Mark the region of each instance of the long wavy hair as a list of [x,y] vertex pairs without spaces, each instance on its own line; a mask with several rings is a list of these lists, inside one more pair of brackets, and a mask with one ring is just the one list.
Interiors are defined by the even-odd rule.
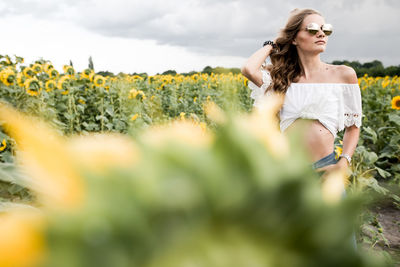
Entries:
[[303,73],[296,47],[292,43],[301,27],[303,21],[306,16],[313,14],[317,14],[322,16],[319,12],[313,9],[296,9],[290,11],[290,15],[284,28],[280,30],[278,37],[275,41],[277,47],[272,50],[270,55],[272,66],[270,71],[272,82],[266,91],[271,90],[276,92],[285,94],[292,81],[296,82]]

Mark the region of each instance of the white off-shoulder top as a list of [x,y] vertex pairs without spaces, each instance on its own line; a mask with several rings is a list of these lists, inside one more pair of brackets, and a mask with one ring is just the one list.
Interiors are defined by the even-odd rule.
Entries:
[[[312,119],[319,120],[332,134],[336,139],[337,133],[347,127],[354,125],[360,128],[362,116],[362,109],[360,88],[358,84],[336,83],[291,83],[286,92],[283,105],[279,113],[280,117],[280,129],[283,133],[297,118]],[[262,68],[261,69],[263,76],[263,84],[259,87],[249,80],[248,86],[252,91],[250,96],[254,101],[253,106],[257,108],[260,104],[263,97],[267,97],[274,92],[269,91],[264,95],[265,91],[272,81],[271,77],[269,72]]]

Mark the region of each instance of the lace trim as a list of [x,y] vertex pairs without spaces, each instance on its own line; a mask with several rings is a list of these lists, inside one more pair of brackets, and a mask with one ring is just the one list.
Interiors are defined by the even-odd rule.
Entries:
[[262,68],[261,70],[263,75],[263,86],[266,85],[265,88],[265,89],[269,86],[272,81],[272,79],[269,71],[266,70]]
[[260,68],[262,75],[263,84],[259,87],[252,82],[250,80],[248,86],[252,91],[250,97],[255,100],[255,105],[263,96],[264,98],[264,94],[268,86],[271,84],[272,80],[272,79],[269,72],[262,68]]
[[362,117],[360,113],[345,113],[344,116],[344,126],[348,127],[354,125],[359,128],[360,128],[361,124],[361,117]]

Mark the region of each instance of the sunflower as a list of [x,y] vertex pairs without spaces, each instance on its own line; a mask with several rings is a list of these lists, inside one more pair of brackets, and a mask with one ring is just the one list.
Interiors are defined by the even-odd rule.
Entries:
[[343,150],[342,147],[338,146],[335,146],[335,159],[339,159],[339,157],[342,153]]
[[85,69],[81,74],[81,77],[85,79],[89,79],[90,81],[90,76],[93,71],[94,70],[89,69]]
[[0,151],[4,151],[6,149],[7,145],[6,141],[4,138],[1,143],[0,150]]
[[20,87],[24,87],[24,83],[26,80],[26,76],[24,76],[22,72],[19,72],[17,75],[17,82]]
[[49,77],[53,79],[58,78],[59,74],[59,72],[55,69],[54,68],[50,69],[47,73],[49,76]]
[[75,71],[72,66],[66,65],[64,65],[63,68],[65,74],[73,76],[75,73]]
[[70,77],[67,75],[63,76],[58,80],[57,88],[60,90],[68,90],[69,87],[72,81]]
[[391,102],[392,109],[400,110],[400,96],[397,96],[393,97],[393,98]]
[[28,79],[24,82],[25,88],[28,94],[32,95],[33,96],[37,96],[40,92],[42,88],[40,80],[39,82],[35,76],[34,78],[30,78]]
[[33,71],[33,72],[38,73],[42,71],[42,66],[40,64],[36,63],[31,67]]
[[95,77],[94,75],[94,79],[93,81],[95,86],[98,87],[103,86],[104,88],[106,81],[105,77],[104,77],[100,75],[96,75]]
[[47,73],[49,74],[49,71],[53,69],[54,69],[54,67],[50,62],[46,62],[43,67],[43,70]]
[[137,90],[133,88],[133,89],[130,90],[128,98],[131,99],[136,98],[136,96],[138,93],[138,91]]
[[45,87],[47,92],[54,90],[57,86],[55,81],[53,80],[48,80],[47,82],[46,80]]
[[138,117],[139,115],[137,113],[131,117],[131,121],[135,121]]
[[6,68],[8,69],[3,69],[0,73],[0,78],[4,85],[5,84],[7,86],[13,85],[16,79],[16,77],[15,73],[12,69]]
[[27,77],[33,77],[35,74],[32,68],[29,67],[25,67],[23,70],[23,74]]

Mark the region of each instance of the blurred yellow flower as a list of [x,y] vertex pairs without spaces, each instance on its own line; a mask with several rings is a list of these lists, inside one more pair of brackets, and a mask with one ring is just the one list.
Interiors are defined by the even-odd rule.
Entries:
[[189,121],[185,120],[175,120],[163,125],[153,125],[148,128],[140,135],[140,139],[141,139],[146,143],[157,146],[163,146],[171,144],[173,142],[184,144],[189,146],[202,148],[203,147],[209,147],[214,139],[214,136],[209,133],[204,131],[200,126],[196,125]]
[[201,128],[204,132],[207,130],[207,127],[205,122],[200,122],[199,124]]
[[2,267],[19,267],[34,266],[42,260],[44,259],[45,244],[44,235],[44,219],[38,211],[19,208],[12,211],[5,212],[0,214],[0,263]]
[[14,71],[12,69],[8,68],[7,69],[3,69],[0,73],[0,78],[3,84],[7,85],[5,86],[9,86],[13,85],[16,79],[16,75]]
[[17,161],[20,165],[31,178],[28,182],[27,187],[38,193],[38,198],[45,206],[57,209],[70,208],[75,208],[81,205],[84,198],[84,189],[80,174],[75,161],[76,155],[72,155],[68,153],[68,147],[62,137],[42,122],[31,117],[24,116],[13,108],[5,104],[0,104],[0,120],[3,121],[3,127],[8,134],[14,139],[17,145]]
[[203,109],[207,117],[213,121],[220,124],[224,124],[225,123],[227,119],[225,114],[221,108],[218,105],[211,101],[210,101],[203,104]]
[[96,73],[92,72],[89,74],[89,79],[92,83],[95,75],[95,74]]
[[23,74],[27,77],[33,77],[35,74],[33,70],[31,70],[33,69],[29,67],[25,67],[23,70]]
[[49,62],[46,62],[43,66],[43,70],[47,73],[52,69],[55,67]]
[[82,71],[81,76],[82,78],[89,79],[90,81],[90,77],[91,73],[94,73],[93,70],[89,69],[84,69],[86,70]]
[[57,88],[56,83],[54,80],[48,80],[47,82],[46,80],[45,87],[47,92],[51,91]]
[[397,96],[393,97],[393,98],[391,102],[391,105],[392,109],[399,110],[400,110],[400,96]]
[[7,145],[6,141],[4,138],[1,143],[2,145],[0,147],[0,151],[2,151],[6,149]]
[[262,99],[260,107],[254,108],[250,114],[238,118],[237,122],[245,132],[247,131],[258,139],[268,150],[274,157],[281,159],[287,157],[289,154],[289,143],[285,134],[281,133],[279,126],[279,121],[275,114],[280,110],[285,96],[278,94],[274,94],[269,97]]
[[115,133],[103,134],[96,133],[84,136],[74,136],[68,140],[67,146],[71,155],[74,155],[75,161],[83,169],[94,172],[97,174],[105,174],[106,171],[111,168],[129,168],[135,165],[140,158],[140,152],[136,144],[131,139],[124,135]]
[[341,147],[337,146],[335,146],[335,159],[338,159],[341,154],[342,154],[342,150],[343,150]]
[[95,75],[94,78],[93,82],[96,87],[102,87],[100,86],[104,87],[106,82],[106,78],[100,75]]
[[130,99],[134,99],[137,98],[138,95],[141,96],[141,99],[144,100],[147,98],[143,91],[141,90],[137,90],[133,88],[133,89],[130,90],[128,98]]
[[42,89],[42,85],[40,81],[35,77],[34,78],[30,78],[25,81],[24,84],[26,91],[29,95],[36,96],[40,93]]
[[56,69],[52,68],[53,69],[50,69],[47,73],[51,79],[55,79],[58,78],[59,74],[59,73]]
[[26,75],[25,77],[22,72],[19,72],[17,75],[17,82],[20,87],[24,87],[24,83],[26,79]]
[[131,99],[136,98],[136,96],[138,93],[138,91],[137,90],[133,88],[133,89],[130,90],[128,98]]
[[137,113],[131,117],[131,121],[135,121],[138,117],[139,115]]
[[64,65],[63,68],[63,70],[65,74],[73,76],[75,73],[75,71],[72,66],[68,65]]
[[321,177],[322,183],[321,187],[323,200],[328,204],[332,205],[336,205],[340,202],[342,198],[342,194],[343,194],[345,190],[345,186],[347,182],[347,178],[346,173],[344,170],[336,170],[329,173],[324,173]]
[[42,66],[40,64],[36,63],[34,64],[33,64],[31,68],[32,68],[33,72],[38,73],[42,71]]
[[70,86],[72,81],[69,76],[62,76],[58,81],[57,88],[60,90],[68,90],[69,86]]
[[389,79],[385,79],[382,83],[383,84],[381,84],[383,88],[385,88],[390,84],[390,80]]

